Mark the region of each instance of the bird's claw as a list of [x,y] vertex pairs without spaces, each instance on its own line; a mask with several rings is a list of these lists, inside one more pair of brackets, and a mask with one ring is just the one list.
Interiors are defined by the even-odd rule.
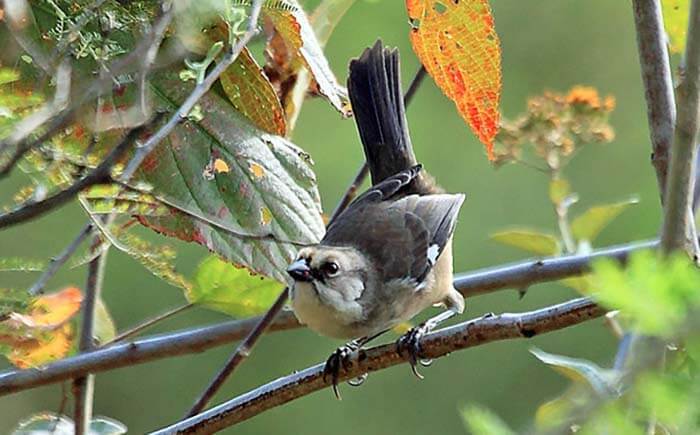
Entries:
[[[340,347],[333,352],[327,360],[323,372],[323,377],[324,383],[330,376],[333,391],[335,396],[338,400],[342,400],[338,387],[338,381],[341,368],[346,371],[350,368],[350,357],[358,348],[351,343],[345,345]],[[356,383],[356,385],[360,385],[364,381],[364,377],[362,380]]]
[[420,341],[423,336],[430,332],[432,328],[431,325],[425,323],[411,329],[397,340],[397,351],[400,356],[404,356],[404,352],[408,354],[408,361],[415,376],[420,379],[425,378],[418,371],[417,366],[419,363],[426,368],[432,361],[419,358],[421,351]]

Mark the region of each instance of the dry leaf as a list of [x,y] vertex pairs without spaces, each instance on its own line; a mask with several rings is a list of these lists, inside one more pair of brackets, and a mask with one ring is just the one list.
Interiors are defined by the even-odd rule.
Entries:
[[499,124],[499,104],[501,88],[501,50],[488,0],[455,1],[451,0],[406,0],[406,6],[412,26],[410,37],[414,50],[430,75],[443,92],[456,104],[460,114],[485,146],[490,160],[494,160],[493,143]]

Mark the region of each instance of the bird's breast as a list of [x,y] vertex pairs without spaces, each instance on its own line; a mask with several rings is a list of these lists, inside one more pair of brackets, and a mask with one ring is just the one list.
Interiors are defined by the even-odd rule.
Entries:
[[363,335],[364,331],[362,326],[363,310],[362,306],[356,301],[347,301],[340,297],[335,297],[326,289],[317,289],[312,282],[296,282],[292,294],[292,307],[298,320],[319,334],[335,338],[348,339],[356,338]]

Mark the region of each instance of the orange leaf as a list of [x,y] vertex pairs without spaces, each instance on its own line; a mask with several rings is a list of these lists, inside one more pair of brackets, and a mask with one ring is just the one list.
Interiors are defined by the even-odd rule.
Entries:
[[273,87],[247,49],[244,49],[236,60],[220,77],[222,86],[227,96],[235,108],[241,112],[257,126],[267,132],[284,136],[286,132],[286,121],[284,111]]
[[485,146],[490,160],[494,160],[493,145],[499,122],[499,103],[501,88],[501,50],[488,0],[471,0],[467,1],[445,0],[406,0],[407,11],[413,27],[410,34],[412,45],[418,57],[438,86],[457,106],[459,112]]
[[43,334],[39,337],[35,339],[15,342],[7,356],[8,360],[16,366],[23,369],[40,365],[62,358],[66,356],[71,347],[73,339],[73,331],[71,325],[67,323],[60,328],[48,334]]
[[297,56],[301,58],[315,80],[321,94],[325,96],[334,107],[344,115],[348,115],[349,105],[345,89],[339,84],[330,67],[308,18],[297,1],[280,1],[275,7],[264,8],[264,13],[270,20],[275,29],[286,43]]
[[27,326],[32,327],[45,327],[49,328],[61,325],[71,318],[80,308],[82,300],[82,292],[77,288],[73,287],[69,287],[61,291],[40,297],[34,301],[30,308],[30,313],[27,315],[13,315],[12,318],[21,318],[23,323]]

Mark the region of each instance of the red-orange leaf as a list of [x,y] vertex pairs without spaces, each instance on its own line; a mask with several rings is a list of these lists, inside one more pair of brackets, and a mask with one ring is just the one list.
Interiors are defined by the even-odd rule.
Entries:
[[461,115],[486,147],[489,159],[493,160],[493,141],[498,130],[499,118],[499,103],[501,87],[501,50],[488,0],[406,0],[407,11],[413,27],[410,36],[414,50],[430,75],[445,94],[454,101]]

